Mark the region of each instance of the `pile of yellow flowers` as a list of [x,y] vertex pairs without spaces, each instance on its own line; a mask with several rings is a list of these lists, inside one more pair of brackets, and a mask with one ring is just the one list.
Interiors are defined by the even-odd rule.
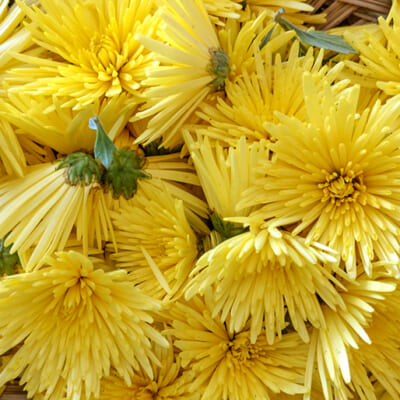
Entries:
[[16,378],[29,397],[38,400],[384,400],[400,398],[400,1],[394,1],[389,15],[370,25],[338,28],[333,34],[319,31],[313,27],[325,18],[303,0],[0,0],[0,388]]

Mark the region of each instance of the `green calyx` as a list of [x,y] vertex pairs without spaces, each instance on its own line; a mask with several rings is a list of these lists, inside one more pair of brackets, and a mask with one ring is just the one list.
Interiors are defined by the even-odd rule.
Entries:
[[211,49],[210,51],[211,59],[209,69],[210,73],[216,78],[209,84],[217,90],[220,90],[224,88],[224,84],[225,80],[228,76],[230,70],[229,61],[229,57],[227,53],[221,48],[217,49]]
[[163,155],[175,153],[180,152],[182,148],[182,145],[179,145],[171,149],[161,146],[162,138],[160,138],[156,140],[143,147],[143,149],[145,156],[150,156]]
[[5,246],[4,243],[5,241],[7,236],[0,241],[0,275],[7,274],[7,275],[11,275],[16,273],[15,268],[18,265],[20,265],[20,261],[17,253],[10,254],[10,250],[12,245],[8,246]]
[[248,228],[241,227],[237,226],[230,222],[225,222],[217,213],[213,213],[210,218],[213,227],[215,231],[216,231],[221,235],[222,241],[224,241],[232,237],[236,236],[245,232],[248,231]]
[[127,199],[129,199],[137,192],[137,181],[141,178],[150,178],[150,175],[141,170],[144,164],[144,159],[138,156],[132,151],[120,149],[121,150],[114,150],[111,164],[107,169],[104,175],[104,182],[107,188],[112,188],[113,192],[113,197],[117,198],[122,195]]
[[81,186],[85,185],[89,185],[94,180],[100,183],[101,179],[101,170],[99,165],[93,157],[89,154],[81,152],[77,152],[67,156],[58,166],[57,169],[63,168],[67,168],[67,182],[71,185],[77,185],[79,182]]

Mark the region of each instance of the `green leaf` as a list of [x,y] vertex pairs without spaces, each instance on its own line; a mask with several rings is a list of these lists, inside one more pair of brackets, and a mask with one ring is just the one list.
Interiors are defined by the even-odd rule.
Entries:
[[347,54],[351,53],[356,54],[357,52],[351,45],[346,42],[343,37],[336,35],[332,35],[327,33],[323,31],[305,31],[299,28],[283,17],[284,9],[279,9],[275,15],[274,20],[280,24],[284,29],[289,30],[294,30],[301,42],[305,43],[312,46],[325,49],[334,51],[338,53]]
[[94,157],[100,159],[105,168],[108,168],[112,161],[113,151],[116,150],[116,147],[112,141],[108,136],[105,131],[103,126],[102,126],[101,122],[97,116],[89,119],[89,127],[97,131],[95,144],[94,149]]

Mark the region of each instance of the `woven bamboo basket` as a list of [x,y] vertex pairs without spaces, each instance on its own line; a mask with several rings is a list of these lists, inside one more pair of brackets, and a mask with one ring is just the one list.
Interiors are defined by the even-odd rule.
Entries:
[[390,0],[308,0],[307,2],[314,7],[314,12],[318,14],[322,12],[326,14],[326,23],[316,27],[319,29],[327,30],[338,26],[351,25],[361,25],[376,22],[379,16],[386,16],[390,9],[392,1]]
[[[379,16],[386,16],[390,9],[392,0],[309,0],[306,2],[314,7],[314,13],[322,13],[326,14],[326,22],[315,27],[320,30],[326,30],[340,26],[357,25],[361,25],[376,22]],[[18,382],[12,382],[6,386],[6,388],[0,397],[0,400],[25,400],[26,396]]]

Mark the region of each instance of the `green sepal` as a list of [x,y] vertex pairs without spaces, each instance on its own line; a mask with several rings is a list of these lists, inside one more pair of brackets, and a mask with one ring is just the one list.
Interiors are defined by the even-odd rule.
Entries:
[[96,159],[100,159],[105,168],[109,167],[112,161],[112,157],[113,153],[116,149],[116,147],[112,141],[108,136],[101,122],[97,116],[89,119],[89,128],[96,130],[96,139],[94,149],[94,155]]
[[77,185],[79,182],[81,186],[91,184],[94,178],[97,182],[101,182],[101,170],[99,165],[93,157],[89,154],[81,152],[77,152],[69,155],[58,165],[57,170],[61,168],[67,168],[67,180],[70,185]]
[[236,236],[249,230],[247,229],[249,228],[239,227],[235,226],[233,223],[229,222],[225,222],[217,213],[213,213],[210,218],[213,227],[215,231],[216,231],[220,234],[223,241],[235,236]]
[[217,49],[211,49],[209,50],[211,57],[209,69],[210,73],[216,78],[209,84],[217,90],[220,90],[224,88],[225,80],[228,77],[230,69],[229,62],[230,61],[229,56],[222,48]]
[[300,41],[309,45],[316,47],[334,51],[338,53],[347,54],[351,53],[356,54],[357,52],[350,44],[346,42],[342,36],[335,35],[329,34],[323,31],[305,31],[299,28],[283,17],[282,16],[285,11],[283,8],[277,11],[275,15],[274,20],[282,26],[286,30],[291,30],[295,31]]
[[262,39],[260,43],[259,48],[261,50],[265,47],[270,40],[275,27],[274,25]]
[[114,198],[119,198],[122,194],[126,199],[130,199],[137,192],[137,181],[141,178],[151,178],[151,176],[140,169],[144,166],[144,158],[136,155],[133,151],[120,149],[114,151],[112,161],[109,167],[106,171],[103,178],[107,189],[112,188]]
[[4,243],[8,235],[6,235],[0,242],[0,275],[6,274],[8,275],[12,275],[16,273],[15,266],[20,265],[20,260],[18,255],[16,252],[12,254],[10,252],[12,245],[6,246],[5,247]]
[[143,147],[144,154],[147,156],[165,155],[180,152],[182,148],[182,145],[179,145],[171,149],[160,146],[162,141],[162,138],[160,138],[156,140]]

